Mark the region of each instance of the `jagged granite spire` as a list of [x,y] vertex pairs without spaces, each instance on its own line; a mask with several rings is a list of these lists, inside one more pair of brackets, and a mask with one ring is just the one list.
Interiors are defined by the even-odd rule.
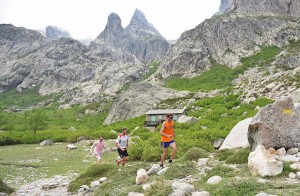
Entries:
[[143,12],[137,9],[136,9],[132,18],[129,24],[126,28],[126,30],[130,31],[133,35],[144,37],[151,35],[161,36],[159,32],[154,27],[151,23],[148,22]]
[[105,28],[103,32],[101,32],[97,39],[103,39],[107,41],[108,42],[110,42],[118,38],[119,38],[123,37],[124,31],[124,29],[121,24],[121,20],[119,16],[115,13],[111,13],[108,17],[108,21]]
[[121,20],[119,16],[114,13],[110,14],[108,18],[108,22],[104,30],[96,39],[91,45],[95,48],[104,48],[101,46],[109,47],[114,50],[125,53],[130,54],[139,60],[145,62],[149,62],[161,59],[161,57],[165,55],[170,46],[169,44],[151,24],[147,20],[144,14],[140,10],[136,9],[134,14],[131,20],[129,25],[124,29],[121,24]]

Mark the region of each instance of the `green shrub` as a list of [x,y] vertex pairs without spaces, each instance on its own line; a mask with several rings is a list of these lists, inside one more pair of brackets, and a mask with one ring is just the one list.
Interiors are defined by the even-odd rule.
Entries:
[[165,178],[169,180],[184,178],[185,177],[196,173],[197,171],[198,170],[188,165],[184,164],[185,165],[179,165],[175,164],[170,167],[169,168],[164,174]]
[[160,160],[162,151],[160,146],[158,141],[157,145],[154,145],[154,146],[148,141],[147,140],[144,146],[143,145],[143,150],[141,160],[146,161],[158,161]]
[[160,178],[162,179],[160,179],[153,184],[152,184],[150,189],[145,191],[145,196],[165,196],[170,194],[172,190],[169,182],[164,180],[164,179]]
[[225,162],[228,164],[247,164],[248,160],[249,152],[250,154],[250,150],[249,148],[245,148],[243,149],[236,149],[234,152],[234,154],[228,157]]
[[71,182],[68,188],[68,191],[73,192],[77,191],[82,185],[89,185],[90,183],[91,182],[97,179],[98,181],[100,175],[101,176],[107,176],[108,174],[109,173],[114,172],[116,175],[116,172],[115,165],[109,164],[95,164],[90,167],[82,174],[79,177],[72,181]]
[[217,160],[221,161],[225,161],[231,156],[234,154],[234,151],[230,149],[221,149],[223,150],[219,150],[215,151],[214,156]]
[[208,153],[208,152],[198,147],[192,147],[194,148],[190,148],[185,154],[183,158],[187,161],[190,160],[198,161],[199,158],[207,158],[209,154]]

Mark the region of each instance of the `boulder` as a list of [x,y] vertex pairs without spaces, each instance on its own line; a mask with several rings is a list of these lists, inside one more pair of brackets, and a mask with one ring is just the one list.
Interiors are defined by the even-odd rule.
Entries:
[[218,139],[214,141],[213,147],[216,149],[219,149],[222,145],[224,141],[224,139],[222,138],[218,138]]
[[138,185],[146,182],[149,178],[145,169],[139,169],[137,172],[136,180],[136,184]]
[[222,179],[220,176],[213,176],[207,180],[207,184],[211,184],[212,185],[220,183]]
[[99,180],[100,183],[102,183],[106,181],[107,181],[107,177],[101,177]]
[[199,120],[195,117],[183,115],[178,118],[178,123],[191,123],[192,124],[198,121]]
[[202,191],[198,192],[192,192],[192,196],[210,196],[210,193],[206,191]]
[[42,141],[40,144],[40,146],[46,146],[54,144],[52,143],[54,142],[50,139],[49,139]]
[[66,147],[67,150],[72,150],[77,149],[77,146],[73,144],[68,144]]
[[152,165],[152,167],[147,171],[147,175],[149,175],[159,172],[160,168],[160,165],[159,164],[156,164]]
[[134,192],[130,192],[129,191],[128,196],[144,196],[144,193]]
[[283,147],[286,149],[297,147],[300,142],[300,107],[294,107],[292,97],[287,97],[283,99],[278,101],[277,100],[274,104],[270,104],[262,108],[253,118],[249,126],[248,133],[248,139],[252,152],[259,145],[263,145],[266,149],[271,148],[279,149],[279,148]]
[[250,171],[251,174],[255,176],[258,175],[263,177],[268,176],[275,176],[279,174],[283,171],[283,162],[281,161],[277,161],[275,158],[275,154],[272,154],[267,151],[262,145],[257,146],[257,147],[255,151],[250,153],[248,159],[248,167]]
[[177,193],[181,192],[185,194],[182,195],[186,195],[189,194],[194,191],[195,191],[195,187],[192,185],[187,183],[175,181],[171,183],[171,187],[173,191],[173,194],[170,195],[179,195],[174,193],[178,192]]
[[248,129],[249,125],[252,120],[252,118],[248,118],[239,122],[231,131],[225,139],[222,145],[219,149],[219,150],[226,149],[231,149],[243,147],[248,147],[249,145],[247,133],[248,133]]

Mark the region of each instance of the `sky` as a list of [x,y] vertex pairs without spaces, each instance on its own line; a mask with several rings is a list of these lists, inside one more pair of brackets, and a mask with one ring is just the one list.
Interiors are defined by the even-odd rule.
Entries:
[[205,20],[211,17],[218,11],[221,0],[0,0],[0,24],[13,24],[14,26],[37,30],[45,29],[46,26],[56,26],[69,32],[74,39],[82,39],[89,38],[94,39],[104,30],[109,14],[113,12],[119,15],[121,19],[124,28],[128,25],[134,13],[135,9],[141,10],[145,15],[147,19],[160,33],[164,37],[169,40],[176,40],[186,30],[192,29]]

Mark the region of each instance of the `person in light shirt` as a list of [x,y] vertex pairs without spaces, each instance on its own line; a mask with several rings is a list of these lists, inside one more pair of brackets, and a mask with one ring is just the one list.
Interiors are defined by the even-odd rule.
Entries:
[[99,141],[98,139],[91,147],[90,152],[91,156],[93,154],[96,156],[98,164],[99,162],[100,164],[102,157],[103,151],[105,147],[105,145],[104,141],[102,137],[99,137]]
[[128,151],[127,153],[128,147],[128,139],[127,128],[123,127],[125,128],[122,128],[122,134],[121,132],[116,140],[116,144],[117,150],[121,159],[117,159],[116,162],[118,166],[122,161],[122,166],[125,166],[125,163],[129,160]]

